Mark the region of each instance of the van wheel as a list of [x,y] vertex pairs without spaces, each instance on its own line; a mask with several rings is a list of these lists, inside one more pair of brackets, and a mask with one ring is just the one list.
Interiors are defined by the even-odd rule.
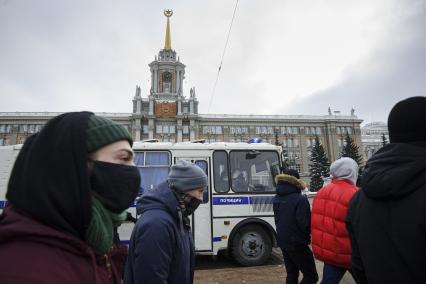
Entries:
[[255,266],[260,265],[266,262],[270,257],[272,248],[271,244],[271,240],[269,236],[264,229],[259,226],[255,225],[248,225],[238,230],[232,241],[231,253],[234,260],[241,265],[246,266]]

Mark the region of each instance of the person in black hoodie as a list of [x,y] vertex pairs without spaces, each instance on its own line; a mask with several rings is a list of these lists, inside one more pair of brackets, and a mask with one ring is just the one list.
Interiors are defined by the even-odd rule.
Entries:
[[0,283],[120,283],[128,247],[113,243],[113,230],[126,216],[126,210],[137,195],[140,183],[140,175],[133,162],[132,139],[130,133],[122,126],[108,119],[89,112],[74,112],[62,114],[48,121],[41,131],[27,138],[18,155],[12,170],[6,195],[8,204],[0,217]]
[[273,200],[273,206],[277,235],[277,242],[282,251],[287,274],[286,283],[289,284],[298,283],[299,270],[303,275],[302,283],[317,283],[318,277],[312,252],[309,247],[310,241],[310,230],[311,214],[309,201],[301,193],[305,186],[297,171],[292,169],[286,169],[283,174],[277,175],[276,180],[277,184],[276,191],[276,195]]
[[172,166],[166,181],[161,183],[153,190],[144,193],[137,203],[137,211],[140,216],[132,233],[129,248],[129,255],[126,265],[124,280],[125,284],[149,283],[188,284],[193,283],[195,258],[194,245],[190,228],[189,216],[197,209],[203,199],[203,193],[207,185],[207,176],[201,168],[194,164],[184,160],[180,160]]
[[411,97],[397,103],[390,112],[388,120],[390,143],[382,148],[367,162],[361,183],[361,188],[351,200],[346,220],[352,248],[352,267],[357,283],[425,283],[426,279],[425,259],[426,255],[426,107],[426,97]]

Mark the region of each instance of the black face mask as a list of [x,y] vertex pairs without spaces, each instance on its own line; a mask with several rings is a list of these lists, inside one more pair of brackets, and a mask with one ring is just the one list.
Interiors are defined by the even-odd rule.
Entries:
[[192,214],[199,206],[202,202],[202,201],[198,199],[193,197],[186,194],[184,194],[183,197],[183,201],[185,205],[185,215],[188,216]]
[[136,197],[138,193],[140,185],[140,175],[137,167],[99,161],[94,161],[93,165],[93,169],[90,177],[91,189],[101,197],[99,199],[106,209],[107,209],[114,213],[120,213],[128,208]]

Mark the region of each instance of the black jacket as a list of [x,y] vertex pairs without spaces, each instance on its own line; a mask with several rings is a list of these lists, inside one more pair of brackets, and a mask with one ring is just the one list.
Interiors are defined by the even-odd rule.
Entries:
[[362,188],[356,193],[351,201],[346,220],[352,247],[352,269],[359,283],[426,283],[426,277],[426,143],[391,143],[380,150],[368,161],[363,175]]
[[277,180],[276,195],[273,200],[273,206],[277,235],[277,241],[279,246],[283,249],[291,251],[298,245],[308,245],[310,242],[310,223],[311,219],[310,204],[306,197],[301,194],[301,191],[305,186],[297,179],[288,175],[278,175]]
[[132,233],[129,248],[129,253],[125,270],[124,283],[135,284],[139,283],[186,284],[192,283],[193,278],[195,258],[193,241],[189,225],[185,225],[182,217],[177,198],[169,187],[167,183],[163,181],[155,190],[146,192],[139,200],[137,206],[138,214],[141,214]]

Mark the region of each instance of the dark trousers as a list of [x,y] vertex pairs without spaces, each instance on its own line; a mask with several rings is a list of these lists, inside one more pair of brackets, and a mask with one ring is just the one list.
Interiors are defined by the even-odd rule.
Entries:
[[289,250],[281,248],[283,254],[285,267],[286,267],[287,274],[286,283],[291,284],[298,283],[299,271],[301,271],[303,275],[303,280],[299,283],[307,284],[316,283],[318,280],[318,275],[316,270],[314,258],[311,249],[306,245],[301,245],[303,246],[298,246],[293,249]]
[[321,283],[322,284],[336,284],[340,283],[341,280],[346,272],[347,271],[349,271],[353,277],[352,272],[348,269],[344,268],[335,266],[330,264],[324,263],[323,273],[323,277]]

